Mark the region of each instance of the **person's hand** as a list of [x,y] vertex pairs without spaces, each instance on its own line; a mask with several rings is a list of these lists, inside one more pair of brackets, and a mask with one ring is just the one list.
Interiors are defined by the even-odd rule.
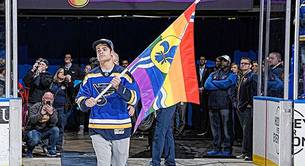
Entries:
[[69,82],[71,82],[71,74],[70,76],[69,74],[65,76],[65,79]]
[[31,70],[33,72],[37,69],[38,65],[37,61],[33,66]]
[[91,97],[92,98],[86,99],[85,104],[86,106],[90,108],[96,105],[97,103],[97,101],[95,99]]
[[46,107],[46,106],[45,104],[42,108],[40,113],[43,115],[47,114]]
[[112,79],[111,83],[113,87],[117,90],[118,90],[121,80],[118,76],[116,76]]
[[129,115],[129,116],[133,116],[135,112],[135,110],[134,106],[130,105],[128,105]]
[[54,112],[54,108],[52,106],[48,105],[45,106],[46,112],[50,115],[52,115]]

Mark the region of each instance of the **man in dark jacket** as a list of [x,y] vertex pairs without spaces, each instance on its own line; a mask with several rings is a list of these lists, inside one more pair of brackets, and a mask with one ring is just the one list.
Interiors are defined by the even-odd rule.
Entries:
[[207,91],[204,90],[204,84],[213,69],[210,69],[206,67],[206,59],[204,56],[200,56],[199,63],[199,64],[196,69],[197,71],[197,76],[200,94],[200,105],[194,104],[193,105],[193,124],[196,130],[197,129],[199,131],[198,135],[201,136],[202,136],[206,135],[209,127],[209,123],[208,104],[208,95]]
[[242,154],[238,156],[236,157],[238,158],[242,158],[246,160],[251,160],[252,158],[252,146],[253,118],[253,96],[257,95],[257,74],[254,73],[251,69],[251,61],[250,59],[246,57],[242,57],[241,60],[240,65],[241,75],[239,80],[238,80],[236,97],[237,101],[237,114],[239,118],[242,128],[243,132],[242,149]]
[[[213,156],[218,155],[227,156],[231,156],[232,152],[232,138],[233,132],[231,122],[232,120],[230,114],[230,110],[231,100],[233,96],[231,96],[231,89],[236,86],[237,76],[230,69],[231,58],[227,55],[220,56],[221,64],[220,69],[210,74],[204,85],[204,89],[208,91],[209,95],[208,104],[209,108],[209,112],[211,127],[213,138],[213,149],[206,154]],[[225,133],[223,138],[222,133]],[[221,131],[223,127],[223,132]],[[221,149],[223,145],[223,150]]]
[[54,98],[53,94],[51,92],[47,92],[43,95],[42,100],[42,102],[39,102],[30,107],[29,112],[28,123],[26,127],[27,145],[27,157],[33,157],[32,152],[36,145],[40,143],[42,139],[49,139],[48,156],[53,157],[57,156],[56,155],[56,144],[58,140],[59,134],[59,130],[57,126],[56,128],[56,125],[58,121],[57,115],[57,111],[53,108],[52,103],[53,105]]
[[40,59],[36,61],[36,62],[33,66],[33,68],[29,71],[28,72],[23,79],[23,80],[26,85],[26,86],[30,88],[29,95],[29,107],[30,107],[36,103],[41,101],[43,95],[49,88],[52,82],[52,75],[48,72],[47,71],[48,65],[48,61],[45,59],[40,58]]
[[268,57],[268,66],[269,64],[268,76],[267,95],[269,96],[283,98],[284,94],[284,81],[283,83],[284,69],[283,64],[281,58],[281,54],[277,52],[271,52]]

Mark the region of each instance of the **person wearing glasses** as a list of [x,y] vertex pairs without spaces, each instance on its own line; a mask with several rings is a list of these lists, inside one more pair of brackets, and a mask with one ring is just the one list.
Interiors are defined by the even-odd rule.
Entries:
[[241,60],[240,65],[240,69],[241,73],[240,78],[238,81],[236,89],[236,96],[237,102],[236,106],[237,114],[241,124],[243,133],[242,146],[242,154],[238,156],[237,157],[237,158],[247,160],[252,160],[252,142],[253,122],[252,124],[253,118],[253,98],[257,93],[257,74],[252,71],[251,69],[252,65],[251,64],[251,60],[247,57],[242,57]]

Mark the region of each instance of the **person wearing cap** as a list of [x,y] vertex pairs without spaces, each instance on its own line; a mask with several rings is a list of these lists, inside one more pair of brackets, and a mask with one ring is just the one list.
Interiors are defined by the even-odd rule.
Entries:
[[54,95],[50,92],[45,92],[42,97],[42,101],[35,104],[29,109],[29,115],[27,125],[25,130],[27,139],[27,157],[32,158],[33,156],[32,152],[36,145],[37,146],[43,140],[48,139],[49,141],[49,146],[47,150],[47,155],[51,157],[56,157],[56,144],[58,140],[59,136],[59,130],[57,126],[56,126],[58,121],[57,114],[57,112],[52,105],[54,100]]
[[38,102],[41,102],[42,97],[44,93],[48,90],[53,80],[52,77],[52,75],[47,71],[48,67],[49,64],[47,60],[41,58],[36,61],[31,70],[29,70],[23,79],[24,82],[26,86],[30,88],[29,93],[29,107]]
[[[228,55],[224,55],[218,58],[222,61],[221,62],[220,69],[215,71],[210,74],[204,85],[204,89],[209,92],[208,104],[210,121],[213,138],[213,149],[207,152],[208,155],[213,156],[227,156],[225,157],[231,156],[232,152],[232,139],[233,132],[231,122],[232,122],[230,108],[231,102],[234,96],[230,92],[232,93],[237,81],[237,75],[233,73],[230,69],[230,65],[231,61],[230,57]],[[221,134],[224,133],[224,136]]]
[[[97,158],[97,162],[98,166],[126,166],[129,153],[129,148],[131,132],[131,121],[130,116],[134,115],[134,108],[139,98],[138,87],[135,81],[129,72],[127,72],[121,77],[118,76],[124,69],[124,68],[114,63],[113,58],[113,43],[107,39],[101,39],[94,42],[92,46],[96,52],[99,63],[99,66],[91,70],[84,79],[77,96],[76,101],[83,112],[91,109],[89,121],[89,131],[92,142]],[[97,101],[94,99],[109,85],[112,87]]]

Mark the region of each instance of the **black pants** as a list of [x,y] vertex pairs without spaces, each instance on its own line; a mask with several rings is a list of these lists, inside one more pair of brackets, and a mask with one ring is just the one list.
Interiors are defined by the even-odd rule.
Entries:
[[252,148],[253,140],[252,136],[253,130],[253,112],[252,108],[247,108],[246,110],[242,111],[237,111],[237,113],[238,117],[239,117],[243,132],[242,149],[242,153],[245,154],[252,156]]

